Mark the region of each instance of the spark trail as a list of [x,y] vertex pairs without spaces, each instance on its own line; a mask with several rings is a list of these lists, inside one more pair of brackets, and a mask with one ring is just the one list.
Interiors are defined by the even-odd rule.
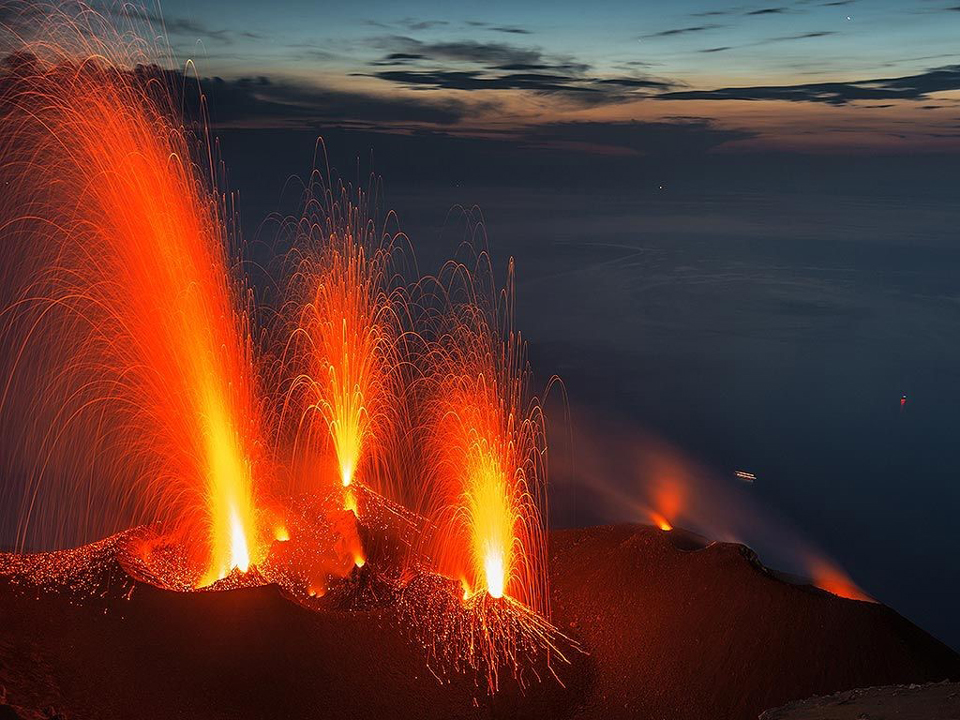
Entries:
[[443,308],[427,342],[426,373],[418,384],[417,397],[424,453],[419,511],[428,521],[421,540],[420,555],[435,572],[458,583],[459,591],[453,594],[444,581],[431,588],[432,600],[409,593],[411,605],[430,627],[430,636],[447,638],[432,650],[441,661],[459,668],[470,667],[486,675],[490,691],[497,690],[500,672],[507,667],[521,680],[524,670],[543,660],[541,667],[549,668],[551,654],[565,661],[561,647],[573,647],[550,623],[544,528],[546,465],[546,436],[541,406],[529,390],[530,376],[523,340],[513,326],[513,266],[505,289],[498,293],[486,253],[475,259],[472,270],[462,263],[449,262],[430,292]]
[[20,496],[19,544],[73,544],[142,522],[158,521],[189,550],[191,584],[207,584],[259,561],[263,551],[257,516],[257,495],[270,469],[262,434],[264,421],[243,286],[232,278],[226,205],[212,185],[213,160],[205,172],[194,163],[198,145],[179,123],[161,70],[146,64],[155,53],[134,35],[121,36],[103,17],[87,9],[74,18],[52,12],[50,38],[26,45],[8,64],[0,105],[3,115],[0,161],[6,189],[0,211],[8,261],[3,274],[12,293],[2,318],[2,341],[15,350],[6,354],[0,410],[4,430],[16,439],[10,471],[24,480],[12,489]]

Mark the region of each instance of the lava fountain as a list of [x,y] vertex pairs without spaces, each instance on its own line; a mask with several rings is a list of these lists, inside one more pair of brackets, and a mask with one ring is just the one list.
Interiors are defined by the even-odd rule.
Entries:
[[425,375],[418,398],[423,434],[424,474],[422,503],[418,510],[430,523],[424,534],[421,556],[429,558],[435,573],[460,582],[459,609],[448,606],[429,620],[447,628],[439,635],[458,637],[462,642],[438,649],[441,655],[486,672],[491,691],[496,689],[500,667],[526,662],[541,653],[556,650],[559,633],[549,624],[545,537],[543,526],[546,472],[546,442],[543,415],[538,400],[529,394],[530,373],[522,339],[512,326],[512,262],[507,289],[497,294],[486,255],[481,255],[474,273],[461,264],[449,263],[438,282],[447,310],[429,345]]
[[305,210],[295,229],[291,257],[296,265],[289,286],[292,299],[285,314],[296,318],[288,343],[287,360],[297,368],[288,396],[287,407],[293,408],[299,431],[305,431],[309,448],[333,447],[336,481],[306,482],[311,492],[338,483],[344,490],[344,506],[356,513],[357,503],[350,486],[360,477],[365,487],[392,496],[401,480],[389,468],[404,416],[403,331],[407,308],[399,275],[393,270],[398,252],[393,236],[375,222],[368,195],[339,184],[334,190],[315,172],[308,188]]
[[465,266],[453,263],[447,266],[445,285],[450,304],[443,328],[428,351],[426,394],[421,412],[425,430],[426,494],[423,514],[439,528],[428,554],[436,559],[439,572],[462,581],[467,596],[483,591],[496,599],[506,595],[537,610],[546,610],[545,552],[542,515],[543,489],[546,477],[546,443],[542,411],[536,399],[529,397],[529,368],[525,359],[525,345],[512,325],[512,276],[498,306],[490,299],[499,297],[495,290],[480,287],[476,278],[493,277],[489,272],[468,273]]
[[176,579],[179,586],[204,585],[258,562],[263,552],[257,524],[257,485],[269,466],[261,443],[263,419],[243,287],[231,280],[226,200],[213,189],[214,162],[205,173],[191,159],[196,144],[177,122],[162,70],[139,63],[150,56],[137,39],[118,39],[103,17],[91,11],[57,25],[77,37],[73,45],[37,41],[7,63],[2,99],[2,173],[6,186],[0,211],[7,255],[3,278],[15,293],[3,314],[2,337],[8,348],[0,410],[4,431],[13,435],[21,452],[9,462],[21,473],[18,541],[20,545],[76,542],[127,527],[133,522],[158,521],[186,547],[192,577]]

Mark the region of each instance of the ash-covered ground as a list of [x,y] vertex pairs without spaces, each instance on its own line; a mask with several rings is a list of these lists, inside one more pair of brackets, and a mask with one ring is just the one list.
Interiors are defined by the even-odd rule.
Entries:
[[391,601],[356,606],[360,609],[305,607],[274,584],[216,592],[172,592],[129,577],[115,555],[116,545],[104,540],[94,551],[72,555],[69,573],[41,586],[26,581],[38,563],[0,555],[0,681],[10,710],[30,719],[58,713],[67,718],[351,718],[550,717],[595,718],[747,719],[795,700],[863,687],[960,679],[960,656],[883,605],[839,598],[812,587],[787,582],[763,567],[750,549],[735,544],[701,544],[687,535],[634,524],[552,532],[550,539],[551,621],[581,649],[525,668],[522,688],[508,669],[501,672],[499,692],[490,695],[483,675],[443,667],[427,653],[432,641]]

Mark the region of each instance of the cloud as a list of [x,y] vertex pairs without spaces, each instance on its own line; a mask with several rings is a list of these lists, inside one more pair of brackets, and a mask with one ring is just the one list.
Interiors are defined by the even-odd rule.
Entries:
[[[117,71],[127,73],[151,94],[158,93],[163,103],[171,95],[176,98],[175,107],[182,107],[188,121],[201,118],[201,95],[209,111],[209,117],[213,128],[291,128],[310,129],[333,126],[376,127],[382,130],[408,129],[425,126],[444,128],[456,125],[465,118],[490,109],[492,102],[467,102],[462,99],[435,96],[405,97],[340,89],[296,79],[263,75],[230,79],[214,76],[197,79],[178,69],[168,69],[153,65],[138,65],[132,68]],[[16,51],[0,58],[0,96],[20,76],[26,74],[37,61],[36,56],[27,51]]]
[[762,46],[784,42],[825,37],[837,34],[835,31],[810,31],[801,33],[795,34],[772,37],[749,43],[733,46],[721,46],[702,49],[698,52],[705,53],[711,53],[724,52],[729,50]]
[[532,34],[532,31],[521,27],[513,26],[492,26],[487,29],[496,32],[511,34],[527,35]]
[[626,100],[677,87],[676,82],[634,74],[616,77],[603,77],[592,75],[590,66],[569,57],[546,55],[538,49],[522,47],[505,43],[468,41],[425,42],[409,37],[391,36],[372,40],[374,45],[387,53],[372,65],[378,68],[394,66],[376,70],[371,74],[378,79],[416,89],[471,91],[484,90],[516,90],[561,96],[570,101],[588,105],[622,102]]
[[717,17],[735,14],[736,11],[732,9],[728,9],[724,10],[714,10],[691,13],[689,17]]
[[366,24],[372,26],[385,29],[393,29],[399,27],[405,28],[410,31],[424,31],[440,27],[448,26],[450,23],[445,20],[438,20],[407,18],[391,22],[386,22],[378,20],[365,20]]
[[646,78],[626,77],[604,78],[589,78],[543,72],[512,72],[491,74],[478,70],[386,70],[372,74],[377,78],[411,88],[423,88],[467,91],[490,90],[518,90],[550,95],[559,95],[568,100],[588,105],[617,103],[650,95],[650,91],[664,90],[675,86],[668,81]]
[[152,31],[158,32],[162,30],[170,37],[186,36],[192,39],[201,39],[212,40],[226,45],[233,44],[238,37],[257,40],[264,39],[264,35],[251,31],[238,31],[221,28],[214,28],[191,19],[174,17],[164,17],[146,8],[129,3],[117,6],[111,5],[104,10],[110,15],[148,25]]
[[760,45],[771,44],[781,42],[824,37],[838,34],[834,31],[809,31],[806,32],[788,35],[778,36],[759,41],[755,44]]
[[449,24],[447,21],[437,20],[419,20],[421,21],[406,20],[402,24],[410,30],[419,31],[431,29],[445,26]]
[[468,26],[480,28],[493,32],[497,32],[511,34],[517,34],[521,35],[532,34],[532,31],[519,26],[495,25],[484,21],[472,20],[467,20],[466,23]]
[[390,63],[402,63],[410,61],[423,59],[426,57],[420,54],[398,52],[396,53],[391,53],[386,56],[383,61],[385,64]]
[[[209,105],[212,119],[217,125],[248,124],[264,126],[289,124],[305,127],[321,123],[346,121],[386,125],[420,123],[448,126],[458,123],[468,112],[466,104],[456,99],[383,97],[366,93],[345,91],[297,81],[261,76],[228,80],[217,77],[202,79],[200,85]],[[186,83],[186,89],[195,87],[195,83]]]
[[525,90],[547,94],[556,93],[571,96],[576,95],[589,102],[586,96],[595,95],[598,102],[610,102],[615,94],[604,92],[605,84],[622,88],[662,88],[670,85],[659,81],[629,78],[583,80],[569,76],[537,72],[533,73],[522,72],[487,75],[479,71],[445,71],[441,70],[421,71],[394,70],[375,73],[375,77],[410,87],[447,89],[468,91],[485,90]]
[[[803,11],[797,9],[784,6],[771,6],[752,9],[746,9],[741,6],[722,9],[716,9],[691,13],[689,17],[700,17],[704,18],[715,17],[741,16],[744,17],[757,17],[773,15],[777,15],[794,14]],[[854,0],[837,0],[836,2],[826,3],[839,5],[856,1]],[[802,0],[796,4],[804,4]]]
[[640,36],[640,39],[644,39],[670,37],[702,32],[717,29],[725,26],[718,24],[705,24],[703,25],[682,27],[669,29],[645,35]]
[[636,88],[648,88],[652,89],[674,87],[673,83],[666,81],[647,78],[618,77],[606,78],[596,79],[591,82],[597,85],[605,85]]
[[925,71],[919,74],[896,78],[885,78],[846,82],[807,83],[793,85],[720,88],[711,90],[690,90],[666,92],[659,95],[660,99],[683,100],[779,100],[799,102],[814,102],[835,105],[844,105],[854,101],[867,100],[915,100],[922,99],[933,93],[960,89],[960,64]]
[[[176,95],[188,118],[199,118],[201,93],[207,105],[213,127],[286,128],[312,128],[329,125],[376,126],[384,129],[422,125],[453,126],[470,114],[474,107],[458,99],[432,97],[402,98],[342,90],[291,79],[263,76],[226,79],[220,77],[186,78],[181,71],[142,65],[130,70],[146,87],[154,86],[171,90]],[[13,62],[24,63],[22,56],[9,55],[3,61],[8,67]]]
[[401,53],[419,56],[433,60],[463,62],[490,65],[538,64],[543,62],[543,56],[540,51],[497,42],[481,42],[470,40],[435,42],[430,43],[404,36],[389,36],[371,40],[374,46],[392,53]]

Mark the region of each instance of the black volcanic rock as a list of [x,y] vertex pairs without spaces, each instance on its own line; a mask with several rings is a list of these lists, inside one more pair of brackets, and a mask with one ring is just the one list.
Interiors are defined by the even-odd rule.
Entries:
[[853,690],[791,703],[784,707],[766,711],[760,716],[760,720],[953,720],[960,717],[960,683],[943,682],[934,684],[886,686]]
[[581,644],[584,653],[570,653],[571,664],[553,662],[563,685],[548,675],[522,690],[502,676],[500,692],[490,698],[483,678],[452,673],[435,677],[420,643],[390,604],[356,610],[306,609],[272,585],[219,592],[174,593],[138,581],[130,591],[79,598],[75,592],[39,591],[10,577],[0,577],[0,684],[7,687],[11,704],[34,709],[54,705],[68,717],[126,718],[449,718],[453,717],[704,718],[755,718],[764,710],[806,697],[871,685],[934,681],[960,677],[960,657],[883,605],[838,598],[812,588],[785,583],[758,565],[741,545],[675,543],[662,531],[640,526],[617,526],[552,532],[550,542],[553,623]]
[[11,706],[4,704],[0,704],[0,720],[21,720],[21,715]]

